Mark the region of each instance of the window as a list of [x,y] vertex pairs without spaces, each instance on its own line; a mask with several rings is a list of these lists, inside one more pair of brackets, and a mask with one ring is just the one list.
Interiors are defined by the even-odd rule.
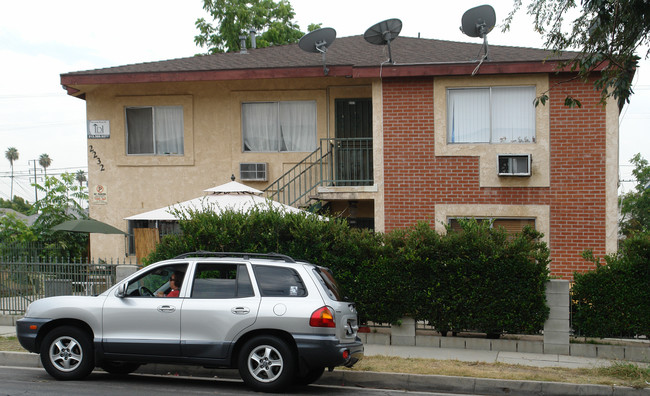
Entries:
[[282,267],[258,266],[254,266],[254,271],[262,296],[271,297],[303,297],[307,295],[307,291],[301,278],[296,271],[290,268]]
[[155,106],[151,107],[126,107],[126,114],[127,144],[127,154],[166,155],[180,155],[184,153],[183,110],[182,106]]
[[[501,227],[505,229],[508,234],[513,235],[511,234],[521,233],[525,226],[530,226],[535,229],[535,218],[475,218],[479,223],[486,221],[491,221],[492,228],[496,228]],[[461,230],[460,224],[458,220],[460,218],[451,218],[448,220],[452,230],[457,231]]]
[[337,283],[330,269],[323,267],[315,267],[313,271],[315,272],[317,278],[330,298],[335,301],[344,301],[347,299],[342,296],[341,292]]
[[[183,277],[187,270],[187,264],[177,264],[162,267],[158,267],[144,274],[138,278],[130,281],[127,288],[127,296],[132,297],[157,297],[165,295],[171,291],[169,279],[173,276]],[[180,288],[184,287],[181,280]]]
[[298,152],[313,151],[316,147],[316,101],[289,101],[284,102],[242,103],[242,121],[243,151],[248,152]]
[[536,90],[534,86],[521,86],[517,87],[454,88],[447,89],[447,115],[448,143],[532,143],[536,142],[535,129],[535,109],[534,102]]
[[254,293],[249,275],[245,265],[237,264],[202,263],[197,265],[196,271],[193,283],[191,297],[197,299],[223,299],[247,297],[254,296]]

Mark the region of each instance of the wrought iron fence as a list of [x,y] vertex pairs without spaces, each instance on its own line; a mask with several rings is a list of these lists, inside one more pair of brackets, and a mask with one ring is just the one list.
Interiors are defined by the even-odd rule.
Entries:
[[115,283],[117,265],[130,263],[99,260],[98,262],[89,262],[52,259],[40,259],[36,257],[12,257],[0,257],[0,314],[23,314],[31,302],[41,298],[60,295],[81,295],[90,296],[100,294]]

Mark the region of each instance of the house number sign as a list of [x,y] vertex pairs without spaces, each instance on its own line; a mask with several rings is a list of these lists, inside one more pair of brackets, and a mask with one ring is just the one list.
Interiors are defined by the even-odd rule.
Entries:
[[92,160],[93,159],[96,160],[97,164],[100,168],[100,171],[105,171],[105,168],[101,161],[101,160],[100,156],[99,158],[93,146],[91,144],[89,147],[89,151],[93,156]]

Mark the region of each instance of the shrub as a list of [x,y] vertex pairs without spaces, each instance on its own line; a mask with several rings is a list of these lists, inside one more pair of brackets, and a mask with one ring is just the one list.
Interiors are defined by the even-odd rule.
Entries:
[[528,226],[520,235],[508,236],[505,230],[491,228],[488,222],[478,223],[474,220],[460,221],[462,230],[458,231],[448,230],[447,235],[441,238],[437,256],[433,258],[426,298],[425,317],[440,332],[451,331],[473,330],[495,335],[505,332],[514,333],[537,333],[542,329],[549,312],[545,299],[545,289],[548,278],[549,253],[545,244],[540,241],[542,235]]
[[650,335],[650,287],[650,233],[639,233],[624,241],[618,253],[605,256],[605,266],[587,250],[582,256],[595,264],[595,270],[584,273],[574,273],[575,282],[572,289],[573,301],[573,329],[579,335],[595,337],[608,337]]
[[179,214],[182,234],[165,236],[146,262],[163,260],[183,253],[197,250],[255,252],[277,252],[333,269],[345,296],[356,302],[361,322],[397,323],[404,316],[427,320],[438,329],[445,331],[474,330],[498,334],[502,332],[536,332],[542,328],[549,311],[545,303],[545,283],[548,277],[548,249],[539,240],[542,235],[529,228],[515,237],[508,237],[505,231],[472,221],[461,221],[462,231],[440,235],[425,221],[405,230],[395,230],[386,234],[350,228],[344,220],[303,213],[282,213],[270,207],[257,208],[246,214],[226,210],[217,214],[210,207]]

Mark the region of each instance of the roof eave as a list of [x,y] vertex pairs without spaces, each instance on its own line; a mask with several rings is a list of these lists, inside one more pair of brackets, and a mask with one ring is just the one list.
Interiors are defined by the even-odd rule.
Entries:
[[[223,81],[230,80],[331,77],[364,78],[416,77],[455,75],[472,75],[478,64],[474,62],[456,63],[394,64],[366,66],[338,65],[327,65],[329,73],[325,74],[322,66],[283,68],[191,71],[119,73],[61,74],[61,83],[70,95],[84,99],[85,95],[79,90],[73,87],[86,85],[121,84],[173,82]],[[504,74],[545,73],[563,71],[569,71],[568,67],[560,69],[557,61],[527,61],[525,62],[484,62],[478,70],[478,74]]]

